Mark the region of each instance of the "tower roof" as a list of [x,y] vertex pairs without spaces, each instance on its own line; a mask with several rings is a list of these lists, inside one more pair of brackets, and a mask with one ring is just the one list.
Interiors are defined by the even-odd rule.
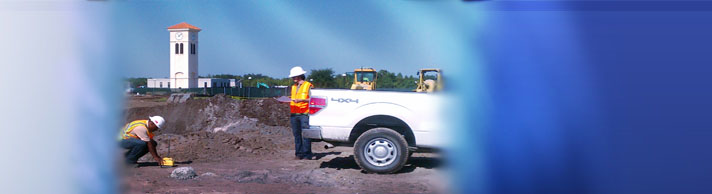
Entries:
[[166,29],[186,29],[199,30],[197,31],[201,30],[201,29],[185,22],[183,22],[169,27]]

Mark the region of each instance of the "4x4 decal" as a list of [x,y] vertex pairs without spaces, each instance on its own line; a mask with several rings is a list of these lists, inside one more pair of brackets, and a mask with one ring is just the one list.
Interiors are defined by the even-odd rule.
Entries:
[[345,98],[331,98],[331,101],[335,101],[341,103],[349,103],[353,102],[358,103],[358,99],[353,100],[355,99]]

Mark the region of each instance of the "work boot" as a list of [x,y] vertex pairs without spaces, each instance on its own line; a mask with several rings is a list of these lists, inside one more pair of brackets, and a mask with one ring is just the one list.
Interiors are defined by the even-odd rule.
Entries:
[[311,155],[303,157],[304,160],[316,160],[316,156],[314,155]]

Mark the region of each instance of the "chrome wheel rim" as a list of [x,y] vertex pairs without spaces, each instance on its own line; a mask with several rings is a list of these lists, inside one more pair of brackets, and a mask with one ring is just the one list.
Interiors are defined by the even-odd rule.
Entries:
[[383,138],[377,138],[369,141],[364,147],[364,155],[366,159],[371,165],[378,166],[385,166],[389,165],[395,161],[397,155],[399,154],[395,144],[391,141],[387,139]]

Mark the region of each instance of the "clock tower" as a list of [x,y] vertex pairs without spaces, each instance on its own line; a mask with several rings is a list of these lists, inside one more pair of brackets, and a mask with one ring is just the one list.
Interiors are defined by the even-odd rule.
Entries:
[[184,22],[168,27],[168,29],[170,36],[170,81],[169,88],[198,88],[198,33],[202,29]]

